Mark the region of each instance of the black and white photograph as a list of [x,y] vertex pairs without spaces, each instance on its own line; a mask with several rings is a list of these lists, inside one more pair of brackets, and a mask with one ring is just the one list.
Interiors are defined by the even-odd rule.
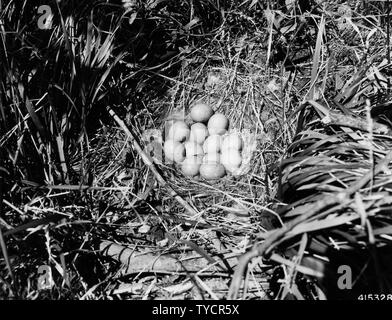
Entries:
[[392,0],[0,0],[0,301],[145,301],[143,313],[156,319],[163,317],[197,319],[219,316],[238,317],[270,301],[322,301],[392,301]]

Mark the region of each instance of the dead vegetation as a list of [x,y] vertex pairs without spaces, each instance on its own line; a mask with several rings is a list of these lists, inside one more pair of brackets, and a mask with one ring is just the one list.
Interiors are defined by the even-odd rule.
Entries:
[[[41,31],[36,25],[38,1],[10,1],[2,4],[0,19],[1,46],[0,93],[0,240],[2,255],[0,262],[0,297],[30,299],[326,299],[356,299],[363,291],[390,293],[391,196],[391,155],[389,13],[387,3],[356,1],[183,1],[96,1],[94,5],[85,0],[53,7],[54,19],[51,29]],[[174,114],[187,113],[193,102],[203,101],[230,117],[232,127],[257,134],[256,146],[247,174],[240,177],[228,176],[216,183],[185,178],[176,167],[151,159],[147,131],[162,132],[166,120]],[[343,291],[337,287],[339,265],[351,266],[355,277],[353,291]],[[51,266],[51,289],[39,289],[40,266]]]

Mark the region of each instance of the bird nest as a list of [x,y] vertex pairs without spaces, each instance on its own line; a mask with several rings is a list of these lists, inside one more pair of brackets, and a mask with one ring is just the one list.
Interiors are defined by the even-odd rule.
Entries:
[[[222,139],[230,134],[235,133],[242,139],[243,145],[241,152],[242,161],[240,166],[231,172],[227,172],[227,176],[239,177],[243,176],[249,173],[252,169],[252,161],[254,161],[257,149],[258,135],[248,129],[239,130],[239,129],[230,124],[230,127],[227,133],[222,136]],[[158,143],[162,146],[164,141],[163,139],[167,132],[166,132],[175,121],[183,121],[189,126],[194,123],[188,114],[184,115],[183,111],[175,111],[165,118],[165,125],[163,130],[151,130],[147,132],[147,136],[143,140],[148,141],[152,135]],[[155,157],[154,159],[156,163],[162,164],[162,148],[160,148],[161,157]],[[180,171],[179,166],[174,164],[177,170]]]

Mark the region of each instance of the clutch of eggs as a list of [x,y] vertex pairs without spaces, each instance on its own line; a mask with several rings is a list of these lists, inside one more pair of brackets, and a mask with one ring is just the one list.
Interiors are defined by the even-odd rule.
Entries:
[[203,103],[198,103],[193,106],[190,111],[190,117],[194,123],[191,126],[180,120],[174,122],[169,129],[166,135],[166,140],[164,146],[164,151],[166,159],[179,165],[183,174],[190,177],[200,176],[208,180],[216,180],[224,177],[226,173],[232,173],[239,169],[242,163],[242,158],[241,153],[243,146],[243,141],[240,135],[236,133],[227,133],[229,126],[229,120],[223,113],[214,113],[213,109],[208,105]]

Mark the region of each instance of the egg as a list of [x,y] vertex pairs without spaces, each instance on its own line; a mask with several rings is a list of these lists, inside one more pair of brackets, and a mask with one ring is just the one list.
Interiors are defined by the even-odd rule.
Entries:
[[183,144],[177,141],[171,140],[167,140],[164,144],[164,150],[165,156],[167,160],[172,161],[179,163],[183,161],[185,158],[186,153],[185,152],[185,148]]
[[229,121],[227,117],[224,114],[220,113],[216,113],[209,119],[207,127],[210,135],[214,135],[219,134],[217,135],[222,135],[226,133],[229,126]]
[[186,159],[182,162],[181,167],[182,171],[185,176],[193,177],[199,174],[199,170],[201,165],[201,157],[199,156],[192,156],[185,158]]
[[203,159],[203,163],[220,163],[220,154],[218,153],[208,153],[204,155]]
[[225,174],[225,169],[223,165],[219,163],[203,163],[200,167],[199,169],[200,175],[204,178],[208,180],[214,180],[222,178]]
[[221,149],[221,143],[222,137],[219,135],[210,135],[205,141],[203,145],[203,151],[206,153],[218,153]]
[[190,136],[189,140],[197,142],[199,144],[203,144],[207,137],[208,137],[209,133],[207,128],[204,124],[200,123],[196,123],[192,125],[190,129]]
[[189,139],[190,134],[190,130],[187,124],[183,121],[175,121],[169,129],[166,140],[172,140],[180,142],[184,142],[184,141]]
[[222,144],[221,146],[221,150],[234,149],[238,150],[242,150],[243,145],[243,141],[239,134],[235,133],[231,133],[223,138]]
[[186,141],[184,144],[185,149],[186,157],[198,155],[204,155],[204,153],[203,149],[201,145],[193,141]]
[[228,171],[232,173],[240,167],[242,162],[242,157],[240,151],[236,149],[226,149],[222,151],[221,158],[221,163],[225,168]]
[[213,114],[214,112],[212,108],[208,105],[203,103],[197,103],[191,108],[190,112],[190,116],[193,121],[198,122],[207,122]]

